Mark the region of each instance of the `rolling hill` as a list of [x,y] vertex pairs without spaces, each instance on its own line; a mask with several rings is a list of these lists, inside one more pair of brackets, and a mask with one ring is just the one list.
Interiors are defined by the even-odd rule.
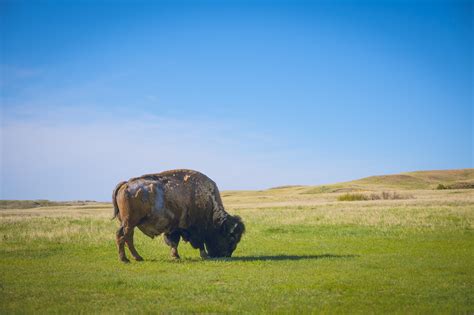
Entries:
[[383,192],[394,192],[398,191],[403,195],[410,195],[417,194],[421,199],[421,195],[425,195],[429,198],[433,198],[433,193],[440,198],[446,198],[446,194],[441,195],[437,194],[439,184],[448,189],[456,189],[469,188],[474,189],[474,169],[461,169],[457,170],[443,170],[421,171],[410,172],[391,175],[386,175],[372,176],[356,180],[345,182],[332,184],[313,186],[308,186],[296,185],[276,187],[264,190],[254,191],[223,191],[222,195],[225,205],[243,207],[258,203],[262,206],[286,206],[294,204],[303,204],[308,205],[337,200],[338,196],[345,193],[356,193],[361,192],[367,194],[380,194]]
[[474,169],[460,169],[458,170],[443,170],[421,171],[410,172],[391,175],[384,175],[372,176],[352,181],[328,185],[314,186],[309,186],[308,189],[302,192],[308,194],[334,192],[392,190],[402,190],[435,189],[441,184],[444,188],[453,189],[474,188]]
[[372,176],[349,182],[339,184],[339,185],[372,188],[403,189],[435,189],[440,184],[452,188],[464,188],[462,184],[469,184],[474,185],[474,169],[460,169],[458,170],[442,170],[422,171],[410,172],[393,175]]

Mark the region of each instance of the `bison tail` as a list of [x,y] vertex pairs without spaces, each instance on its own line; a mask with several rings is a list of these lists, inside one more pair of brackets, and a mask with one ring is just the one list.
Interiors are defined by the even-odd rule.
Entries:
[[119,213],[119,209],[116,198],[118,192],[121,186],[127,182],[125,181],[123,181],[118,184],[113,191],[112,197],[112,201],[114,209],[114,211],[113,215],[112,220],[116,218],[117,217]]

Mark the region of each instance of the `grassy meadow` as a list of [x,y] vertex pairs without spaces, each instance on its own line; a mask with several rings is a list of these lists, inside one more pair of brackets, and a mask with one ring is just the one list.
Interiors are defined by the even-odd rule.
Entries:
[[[3,206],[0,210],[0,313],[90,313],[142,312],[267,313],[305,313],[316,312],[341,313],[474,313],[474,189],[435,189],[438,184],[470,183],[474,181],[474,170],[467,170],[439,172],[420,172],[368,178],[341,184],[318,186],[288,186],[259,191],[226,191],[221,193],[228,212],[240,215],[246,224],[247,231],[232,258],[201,260],[198,252],[185,243],[180,244],[181,261],[172,260],[162,238],[149,239],[137,230],[135,234],[136,246],[146,261],[124,264],[118,261],[114,238],[118,223],[111,220],[112,208],[110,203],[74,202],[56,205],[47,203],[30,207]],[[349,198],[341,200],[340,196],[353,193],[368,196],[389,194],[398,198]]]

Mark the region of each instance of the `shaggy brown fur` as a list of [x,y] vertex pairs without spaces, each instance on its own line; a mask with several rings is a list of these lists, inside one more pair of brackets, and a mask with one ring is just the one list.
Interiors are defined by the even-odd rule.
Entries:
[[218,188],[214,182],[202,173],[190,170],[173,170],[160,173],[145,175],[122,182],[117,185],[113,192],[114,217],[118,218],[121,223],[116,235],[116,240],[120,261],[129,262],[124,249],[126,243],[131,254],[138,261],[143,260],[136,250],[133,243],[134,228],[138,227],[143,233],[152,238],[163,233],[165,242],[171,247],[171,255],[175,258],[180,258],[177,249],[180,239],[187,241],[195,248],[200,250],[201,257],[230,257],[235,249],[245,230],[245,227],[239,216],[230,216],[224,209]]

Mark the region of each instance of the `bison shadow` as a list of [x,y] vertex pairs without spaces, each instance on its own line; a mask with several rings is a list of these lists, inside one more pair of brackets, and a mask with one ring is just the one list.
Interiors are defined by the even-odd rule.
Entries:
[[359,255],[339,255],[331,254],[309,255],[287,255],[283,254],[281,255],[273,255],[251,256],[238,256],[234,257],[208,258],[204,260],[199,257],[190,257],[179,259],[175,259],[171,260],[167,258],[163,259],[147,259],[146,261],[152,262],[156,262],[189,263],[196,263],[206,261],[215,261],[236,262],[243,261],[241,262],[264,261],[288,261],[307,260],[330,259],[348,259],[352,258],[359,257]]
[[345,259],[358,257],[358,255],[338,255],[332,254],[310,255],[287,255],[281,254],[283,255],[273,255],[251,256],[238,256],[226,259],[232,261],[278,261],[293,260],[291,261],[298,260],[306,260],[329,259]]

